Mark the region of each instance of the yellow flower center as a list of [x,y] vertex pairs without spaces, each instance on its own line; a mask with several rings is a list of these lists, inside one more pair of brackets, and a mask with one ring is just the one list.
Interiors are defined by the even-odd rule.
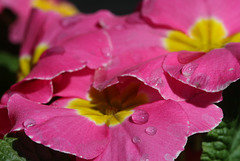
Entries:
[[108,126],[113,126],[117,125],[121,123],[131,115],[133,114],[133,108],[137,106],[148,102],[148,100],[147,96],[143,93],[139,92],[139,83],[132,83],[125,88],[121,89],[116,85],[107,88],[102,91],[101,92],[93,88],[90,89],[89,95],[91,99],[91,100],[78,99],[74,99],[68,103],[67,108],[73,109],[77,110],[78,114],[83,116],[94,122],[97,125],[102,125],[106,124]]
[[22,56],[20,57],[19,62],[19,66],[18,79],[19,81],[25,78],[30,72],[32,68],[38,61],[40,57],[49,47],[47,44],[41,43],[43,44],[38,45],[35,50],[33,54],[33,57],[29,56],[31,55]]
[[[57,2],[54,0],[32,0],[32,7],[34,7],[40,9],[44,11],[54,11],[62,15],[63,16],[70,16],[74,15],[78,13],[78,10],[74,6],[69,3],[65,2]],[[19,81],[25,78],[30,72],[32,68],[38,61],[43,52],[47,50],[50,47],[46,44],[39,44],[36,48],[32,56],[28,55],[20,57],[19,63],[19,67],[18,78]]]
[[32,6],[36,8],[40,9],[44,11],[54,11],[59,13],[63,16],[71,16],[79,12],[78,11],[74,6],[69,3],[63,2],[57,2],[53,0],[33,0],[32,2]]
[[223,23],[213,18],[206,19],[202,18],[202,19],[198,20],[191,28],[187,34],[184,33],[180,31],[174,30],[169,32],[166,38],[163,39],[164,46],[168,51],[175,52],[184,50],[189,51],[195,51],[208,52],[214,49],[224,47],[227,43],[234,42],[240,42],[240,33],[238,33],[234,35],[228,36],[227,30],[226,29]]

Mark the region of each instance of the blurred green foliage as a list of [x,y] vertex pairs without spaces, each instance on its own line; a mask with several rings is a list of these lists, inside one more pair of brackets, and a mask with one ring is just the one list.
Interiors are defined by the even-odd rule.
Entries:
[[18,57],[2,51],[0,51],[0,73],[1,77],[0,82],[0,95],[2,95],[10,86],[16,82],[17,78],[17,73],[16,75],[18,68]]
[[224,100],[218,104],[223,110],[224,114],[224,118],[221,124],[216,128],[208,133],[206,137],[204,138],[204,142],[202,143],[203,153],[201,157],[201,161],[240,161],[240,118],[239,120],[240,112],[240,81],[237,81],[229,86],[223,93],[223,96]]
[[16,138],[10,138],[4,137],[4,139],[2,140],[0,140],[0,160],[3,161],[26,161],[25,159],[19,156],[17,152],[13,149],[12,144],[13,146],[13,142],[17,140]]

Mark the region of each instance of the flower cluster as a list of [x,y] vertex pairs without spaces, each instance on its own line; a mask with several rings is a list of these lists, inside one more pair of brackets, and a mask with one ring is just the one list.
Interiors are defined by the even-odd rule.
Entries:
[[86,14],[80,13],[73,16],[63,17],[55,12],[47,12],[37,9],[32,10],[21,47],[20,58],[19,81],[10,88],[1,99],[0,114],[0,132],[4,134],[23,130],[32,140],[52,149],[77,156],[77,160],[108,161],[112,160],[141,161],[174,160],[183,151],[188,137],[196,133],[209,132],[221,122],[223,115],[222,110],[214,104],[222,100],[222,91],[231,83],[240,78],[240,31],[238,19],[239,11],[235,10],[240,2],[236,0],[229,2],[225,0],[168,0],[144,0],[139,10],[131,14],[123,16],[116,16],[106,10],[102,10],[93,14]]

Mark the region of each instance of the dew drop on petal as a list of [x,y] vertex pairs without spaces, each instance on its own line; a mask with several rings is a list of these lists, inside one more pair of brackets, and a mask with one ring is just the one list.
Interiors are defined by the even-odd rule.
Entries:
[[105,29],[109,28],[108,27],[104,21],[105,20],[99,20],[99,22],[98,23],[101,28]]
[[147,154],[143,154],[141,158],[140,157],[140,161],[151,161],[149,159],[149,155]]
[[149,115],[146,111],[142,110],[135,110],[135,111],[132,115],[132,121],[137,124],[143,124],[148,122]]
[[191,76],[198,66],[197,64],[189,63],[185,65],[184,65],[182,69],[181,68],[181,72],[184,76],[188,77],[186,76]]
[[145,130],[146,134],[153,136],[154,135],[157,133],[157,129],[155,127],[149,126],[151,127],[147,127]]
[[132,139],[132,142],[135,144],[137,144],[141,142],[141,140],[138,136],[134,136]]
[[23,122],[23,126],[27,128],[31,127],[32,126],[36,125],[36,124],[35,120],[31,119],[27,119],[27,120]]
[[167,154],[164,155],[164,159],[167,161],[173,161],[174,159],[171,155],[167,153]]
[[115,29],[119,30],[123,30],[124,28],[124,26],[122,25],[119,25],[115,26]]
[[76,23],[80,21],[81,18],[78,16],[70,16],[72,17],[67,17],[62,19],[60,22],[60,23],[62,26],[63,27],[69,27],[76,24]]
[[110,49],[108,48],[102,48],[102,50],[101,50],[104,57],[109,58],[111,55]]

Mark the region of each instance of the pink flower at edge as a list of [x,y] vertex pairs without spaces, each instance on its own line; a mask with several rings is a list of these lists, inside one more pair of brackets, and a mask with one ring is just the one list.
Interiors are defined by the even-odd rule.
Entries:
[[[9,38],[12,43],[20,43],[23,41],[24,37],[24,32],[25,32],[29,16],[32,9],[33,8],[38,8],[44,10],[51,10],[65,16],[68,16],[68,14],[72,15],[76,13],[78,11],[77,10],[74,6],[67,2],[63,2],[60,0],[50,0],[43,2],[45,1],[37,0],[16,0],[18,1],[12,0],[1,0],[0,5],[0,13],[2,9],[7,8],[11,10],[16,16],[17,18],[10,28],[10,31]],[[54,6],[52,8],[48,5],[51,4]],[[69,13],[66,11],[71,9],[74,11],[69,11]],[[61,6],[62,10],[58,10]],[[45,9],[44,6],[49,6]],[[66,6],[65,8],[64,10],[64,5]]]
[[[221,97],[221,93],[209,93],[189,87],[188,92],[193,90],[191,94],[177,93],[172,92],[165,95],[170,98],[179,96],[178,102],[163,99],[162,94],[165,90],[174,91],[174,87],[168,88],[170,82],[162,69],[162,63],[165,57],[164,52],[156,43],[157,35],[145,25],[140,24],[136,26],[119,22],[111,24],[111,18],[101,21],[102,29],[95,29],[82,33],[55,46],[55,44],[45,52],[34,66],[30,74],[24,79],[11,87],[9,93],[2,98],[2,103],[7,105],[8,115],[13,127],[11,131],[23,130],[34,141],[62,152],[69,153],[87,159],[102,160],[134,160],[138,159],[163,160],[173,160],[183,150],[187,137],[195,133],[208,131],[218,125],[222,117],[222,110],[211,103],[218,101]],[[91,111],[92,106],[98,108],[94,102],[100,106],[105,103],[106,113],[115,111],[117,107],[108,105],[119,105],[119,100],[124,100],[121,105],[128,104],[132,114],[128,115],[116,125],[110,122],[99,123],[88,115],[88,111],[83,111],[84,107]],[[95,92],[91,93],[91,89],[98,89],[104,96],[112,98],[102,102],[94,97]],[[80,99],[81,104],[69,105],[73,99]],[[143,114],[147,121],[142,122],[138,114]],[[164,79],[164,87],[157,78]],[[94,114],[103,112],[95,109]],[[131,89],[127,93],[122,89]],[[185,88],[177,89],[178,93]],[[116,63],[122,67],[118,69]],[[206,100],[203,105],[201,100]],[[135,35],[145,35],[139,37]],[[172,84],[177,83],[172,80]],[[148,42],[144,42],[147,38]]]
[[[221,121],[222,115],[221,109],[217,108],[213,105],[203,107],[199,107],[185,102],[178,102],[162,100],[161,97],[157,97],[157,91],[143,84],[136,79],[134,82],[142,84],[138,87],[139,93],[143,93],[147,95],[151,102],[132,108],[137,113],[142,110],[146,119],[147,116],[147,121],[141,122],[134,122],[134,118],[137,114],[133,113],[133,115],[128,117],[121,123],[115,126],[97,125],[94,121],[90,121],[85,115],[80,115],[75,109],[69,109],[68,102],[77,97],[66,96],[52,102],[52,105],[41,105],[16,94],[12,95],[9,100],[8,105],[9,117],[13,125],[12,131],[24,130],[27,135],[34,141],[40,143],[53,149],[72,154],[87,159],[102,160],[116,160],[120,159],[127,160],[140,160],[141,157],[146,157],[152,160],[168,158],[170,160],[174,160],[185,145],[187,136],[197,132],[204,132],[214,127]],[[91,74],[83,74],[87,71],[82,71],[62,74],[61,79],[53,80],[53,85],[57,88],[68,79],[73,81],[64,88],[58,90],[66,92],[74,90],[67,87],[75,82],[84,82],[86,90],[91,88],[91,82],[86,80],[91,80]],[[127,76],[126,79],[115,85],[121,89],[125,89],[131,82]],[[79,97],[87,100],[85,89],[83,92],[79,91]]]
[[[172,77],[184,83],[208,92],[216,92],[224,90],[229,84],[239,79],[240,75],[239,56],[239,44],[240,40],[238,36],[240,32],[240,23],[238,19],[240,13],[238,7],[240,2],[236,0],[229,2],[225,0],[208,0],[204,1],[192,0],[185,0],[181,1],[173,0],[169,1],[159,0],[143,0],[142,14],[143,18],[152,26],[156,28],[165,30],[166,35],[162,37],[163,43],[168,43],[171,45],[169,42],[175,43],[175,46],[181,44],[181,40],[182,40],[181,50],[180,45],[178,49],[169,48],[169,50],[176,51],[168,54],[163,64],[164,70]],[[211,41],[209,37],[205,39],[199,37],[204,37],[205,28],[200,29],[200,23],[203,24],[212,23],[213,25],[208,30],[210,30],[213,37]],[[203,43],[209,39],[208,47],[203,45],[199,50],[196,48],[188,46],[187,44],[195,45],[194,41],[202,40],[198,44]],[[197,35],[197,30],[203,31]],[[177,43],[178,38],[183,38]],[[177,38],[174,41],[174,36],[177,36]]]

